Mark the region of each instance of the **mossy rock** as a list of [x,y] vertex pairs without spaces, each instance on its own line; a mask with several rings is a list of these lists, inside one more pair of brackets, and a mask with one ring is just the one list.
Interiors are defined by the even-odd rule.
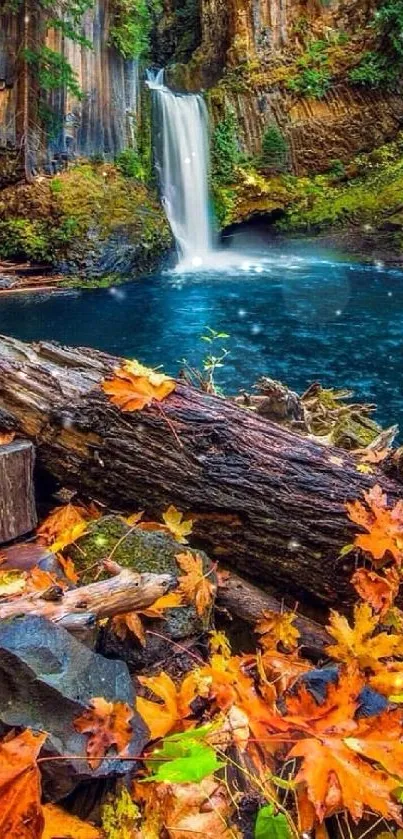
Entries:
[[[133,529],[120,516],[112,515],[101,518],[90,525],[88,530],[68,552],[74,561],[77,571],[81,573],[81,582],[85,584],[94,580],[94,565],[113,554],[113,560],[123,567],[127,567],[139,572],[169,573],[175,580],[184,573],[180,568],[176,560],[177,554],[189,551],[195,553],[192,549],[179,543],[167,533]],[[201,619],[193,605],[165,610],[164,619],[142,618],[146,630],[164,635],[167,641],[149,634],[144,648],[138,639],[131,635],[124,641],[117,638],[110,628],[104,629],[100,650],[106,656],[123,658],[132,669],[138,670],[151,665],[157,660],[166,655],[169,648],[169,640],[178,641],[200,635],[211,628],[212,614],[208,611]],[[205,553],[198,551],[198,555],[202,557],[205,574],[212,569],[212,564]]]

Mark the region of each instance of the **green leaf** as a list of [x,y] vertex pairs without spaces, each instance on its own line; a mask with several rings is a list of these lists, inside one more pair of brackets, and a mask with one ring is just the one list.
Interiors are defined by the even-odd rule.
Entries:
[[354,550],[355,546],[354,544],[347,544],[349,545],[345,545],[340,551],[339,556],[342,557],[346,556],[347,555],[352,551]]
[[270,803],[259,810],[255,826],[254,839],[291,839],[291,835],[288,823],[284,814],[280,813],[275,813],[274,806]]
[[215,726],[208,725],[164,738],[162,746],[153,751],[152,760],[145,762],[148,770],[154,770],[154,774],[149,777],[144,781],[166,781],[174,783],[199,782],[225,765],[217,760],[216,754],[213,748],[202,741],[212,730]]

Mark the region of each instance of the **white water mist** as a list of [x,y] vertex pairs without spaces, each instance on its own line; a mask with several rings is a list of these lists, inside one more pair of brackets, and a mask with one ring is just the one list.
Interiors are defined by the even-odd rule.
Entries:
[[176,243],[181,262],[196,267],[203,265],[212,249],[212,229],[209,211],[209,148],[207,111],[202,95],[183,95],[174,93],[164,85],[164,70],[156,74],[148,73],[148,84],[153,93],[156,160],[160,181],[163,203]]

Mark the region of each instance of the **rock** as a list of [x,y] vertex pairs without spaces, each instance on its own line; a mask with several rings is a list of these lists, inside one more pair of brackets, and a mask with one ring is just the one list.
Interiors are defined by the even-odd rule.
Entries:
[[[71,755],[85,756],[88,737],[75,731],[74,722],[88,707],[92,698],[103,697],[109,701],[127,703],[134,708],[134,692],[127,667],[123,661],[110,661],[84,647],[65,630],[41,617],[24,616],[0,622],[0,722],[2,726],[28,728],[49,732],[42,755],[67,758],[42,763],[44,795],[56,801],[68,795],[80,782],[121,775],[133,769],[133,762],[104,759],[98,769],[92,771],[86,760],[71,758]],[[139,715],[133,710],[132,728],[133,736],[127,753],[132,756],[139,754],[147,741],[147,728]]]
[[6,290],[18,285],[18,281],[15,276],[3,274],[0,274],[0,290]]
[[[176,580],[183,572],[177,564],[176,555],[189,550],[194,553],[189,547],[180,544],[168,534],[161,532],[132,530],[120,516],[106,516],[91,525],[88,532],[78,539],[75,547],[69,549],[69,553],[74,560],[77,570],[81,571],[86,567],[92,567],[113,552],[113,559],[120,565],[141,572],[169,573]],[[202,620],[197,614],[194,605],[170,609],[165,611],[163,620],[143,618],[144,625],[149,632],[159,633],[163,638],[148,634],[145,647],[131,634],[126,641],[121,641],[109,628],[102,633],[101,649],[104,654],[122,658],[128,663],[129,667],[137,670],[151,665],[167,657],[167,644],[165,639],[179,641],[197,636],[211,628],[211,615],[207,614]],[[205,553],[198,551],[203,560],[205,572],[211,571],[212,567],[210,560]],[[83,583],[91,581],[92,577],[84,573],[81,578]],[[169,657],[176,651],[170,645]]]

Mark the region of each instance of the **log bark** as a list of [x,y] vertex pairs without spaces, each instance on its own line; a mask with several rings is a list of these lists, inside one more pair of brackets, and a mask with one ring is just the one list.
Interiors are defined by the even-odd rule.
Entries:
[[34,447],[30,441],[24,440],[19,440],[8,444],[0,446],[0,544],[19,537],[33,530],[37,523],[33,477],[35,455]]
[[52,592],[36,592],[24,597],[20,597],[0,605],[0,620],[23,614],[33,614],[44,617],[54,622],[60,622],[65,628],[73,631],[93,619],[108,618],[131,611],[138,611],[149,606],[166,593],[172,581],[169,574],[138,574],[127,569],[120,569],[112,578],[65,592],[60,591],[60,597],[54,600],[47,597],[52,597]]
[[[263,612],[268,611],[279,613],[283,611],[290,611],[274,596],[265,592],[232,572],[226,577],[220,578],[217,591],[216,606],[224,608],[234,616],[252,626],[261,618]],[[331,643],[332,639],[321,625],[309,618],[298,614],[295,620],[295,624],[300,634],[300,644],[306,656],[316,659],[324,658],[326,646]]]
[[351,542],[355,528],[346,520],[345,501],[361,497],[362,491],[379,482],[393,501],[402,495],[402,485],[376,467],[371,475],[357,472],[357,460],[343,450],[322,446],[313,440],[298,435],[228,401],[209,395],[178,381],[176,391],[164,401],[134,413],[123,413],[111,404],[99,386],[102,377],[111,373],[120,360],[94,350],[66,348],[44,342],[31,346],[3,336],[0,340],[0,412],[18,422],[20,433],[36,442],[39,467],[68,487],[74,488],[119,510],[143,510],[154,518],[171,504],[195,517],[193,544],[199,540],[217,560],[301,602],[307,599],[315,606],[343,605],[353,593],[349,584],[354,558],[338,559],[342,546]]

